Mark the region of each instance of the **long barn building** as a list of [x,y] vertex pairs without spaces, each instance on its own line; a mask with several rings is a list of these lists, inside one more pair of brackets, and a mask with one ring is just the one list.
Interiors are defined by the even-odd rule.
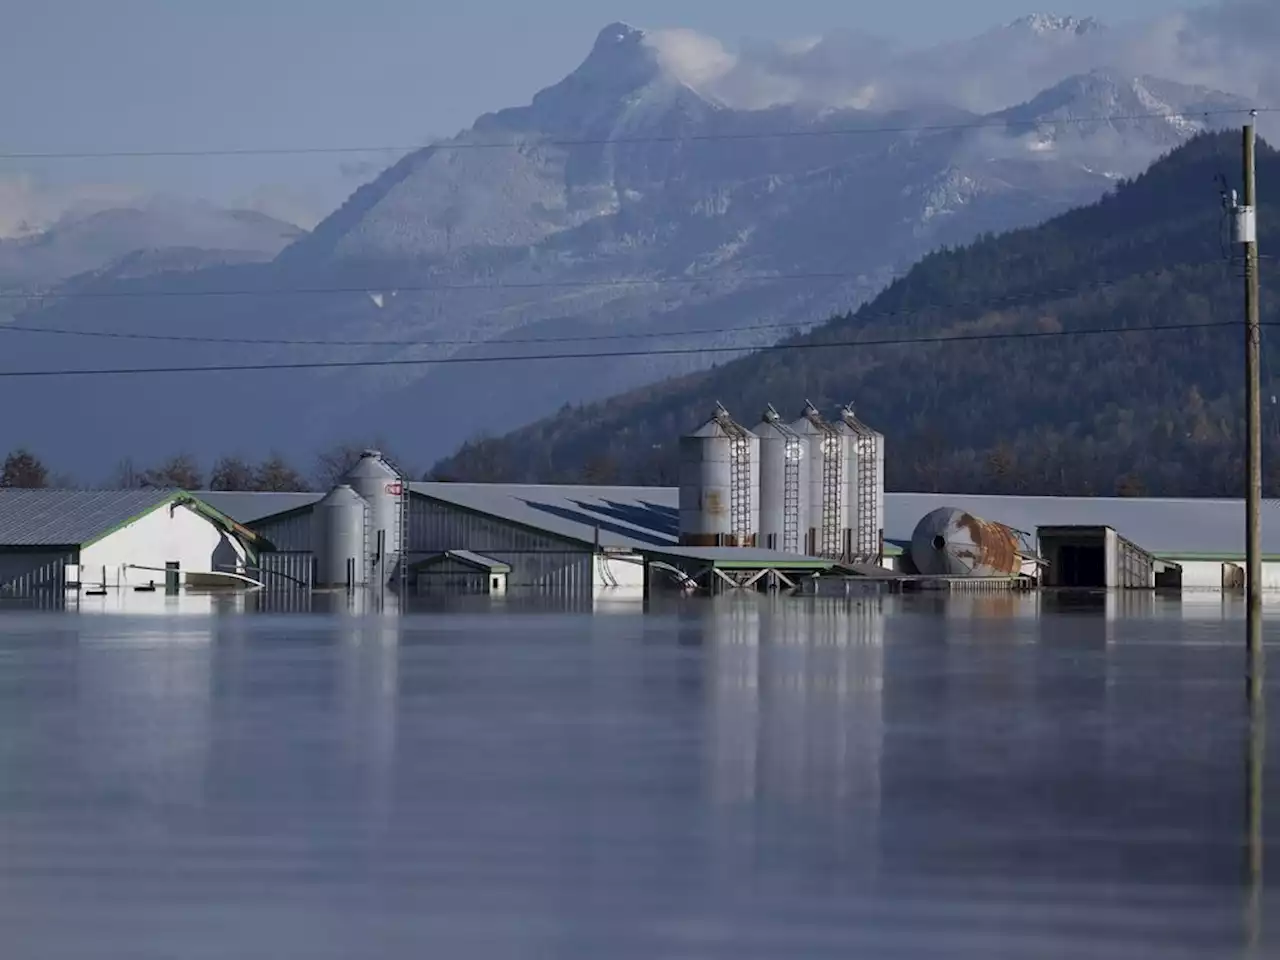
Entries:
[[[608,591],[642,589],[645,563],[775,566],[804,563],[794,555],[763,550],[680,546],[680,493],[674,488],[413,483],[404,488],[403,552],[395,558],[408,586],[467,584],[490,592],[534,590],[581,597]],[[261,583],[270,588],[314,585],[318,493],[90,492],[0,490],[0,597],[34,589],[55,589],[72,580],[97,588],[133,588],[178,577],[184,586]],[[953,507],[1024,533],[1028,546],[1054,566],[1068,551],[1077,558],[1078,586],[1123,586],[1125,545],[1179,569],[1182,589],[1240,589],[1244,563],[1244,510],[1241,501],[977,496],[888,493],[885,498],[885,565],[897,567],[920,519],[939,507]],[[1263,515],[1264,589],[1280,591],[1280,507]]]
[[[679,492],[675,488],[447,483],[409,484],[406,562],[410,568],[453,551],[465,551],[505,567],[504,589],[588,593],[615,587],[641,587],[644,557],[671,557],[679,552]],[[1150,556],[1180,567],[1183,589],[1238,589],[1244,564],[1244,512],[1242,500],[1225,500],[979,496],[924,493],[888,493],[885,498],[885,564],[896,567],[920,519],[938,507],[954,507],[1021,532],[1035,551],[1040,530],[1050,551],[1072,527],[1097,538],[1100,551],[1117,542],[1135,544]],[[286,555],[295,553],[305,564],[313,547],[311,510],[320,494],[207,494],[200,494],[219,509],[253,529]],[[1264,517],[1264,588],[1280,591],[1280,508]],[[1076,584],[1082,586],[1123,586],[1112,571],[1103,581]]]

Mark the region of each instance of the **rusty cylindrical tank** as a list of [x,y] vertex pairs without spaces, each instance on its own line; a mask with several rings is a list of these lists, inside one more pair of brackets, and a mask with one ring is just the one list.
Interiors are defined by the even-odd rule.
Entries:
[[1005,577],[1017,575],[1022,568],[1017,539],[1013,531],[1004,525],[984,520],[960,509],[944,507],[930,512],[916,526],[911,542],[911,559],[920,574],[932,576],[975,577]]

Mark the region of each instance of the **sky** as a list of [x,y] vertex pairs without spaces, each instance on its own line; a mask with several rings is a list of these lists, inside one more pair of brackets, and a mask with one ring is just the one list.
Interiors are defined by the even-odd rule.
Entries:
[[[840,30],[859,30],[913,46],[966,36],[1037,10],[1037,0],[900,0],[877,4],[834,0],[511,0],[169,0],[0,0],[0,153],[124,151],[406,145],[457,132],[485,111],[527,102],[535,91],[560,79],[582,60],[600,29],[616,19],[644,27],[688,27],[717,37],[733,48],[745,40],[802,38]],[[395,155],[374,153],[352,156],[0,161],[0,204],[38,203],[70,188],[112,196],[144,187],[206,196],[221,203],[263,207],[297,221],[314,221]],[[1097,16],[1109,23],[1179,9],[1187,4],[1166,0],[1076,0],[1050,12]]]

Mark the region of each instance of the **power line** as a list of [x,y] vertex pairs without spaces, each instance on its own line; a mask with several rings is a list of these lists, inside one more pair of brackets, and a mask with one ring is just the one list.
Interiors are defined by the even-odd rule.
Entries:
[[815,322],[793,322],[749,325],[729,328],[704,328],[664,331],[536,338],[518,338],[494,340],[469,339],[393,340],[333,340],[217,337],[192,335],[136,333],[116,331],[85,330],[51,327],[34,327],[0,323],[0,334],[6,331],[97,338],[208,344],[267,346],[397,347],[470,346],[517,344],[568,343],[649,339],[665,337],[728,334],[751,331],[798,329],[814,326]]
[[[247,338],[84,329],[0,323],[0,333],[10,332],[138,341],[259,346],[384,347],[477,346],[488,345],[597,342],[604,341],[653,339],[659,337],[720,335],[769,330],[799,330],[820,328],[828,321],[767,323],[721,328],[691,328],[682,330],[570,336],[479,340],[473,339],[344,340],[285,338]],[[1094,292],[1127,283],[1136,277],[1130,276],[1114,279],[1103,279],[1087,284],[1033,289],[1025,292],[965,301],[917,304],[908,309],[892,310],[870,310],[864,307],[851,314],[862,322],[917,316],[940,310],[990,309],[1017,304],[1028,300],[1037,301]],[[1195,268],[1220,266],[1218,260],[1180,266]]]
[[[1027,129],[1096,123],[1134,122],[1145,120],[1189,120],[1219,116],[1250,114],[1251,108],[1244,107],[1182,113],[1154,112],[1063,118],[1018,120],[1005,117],[953,123],[794,130],[725,132],[679,135],[602,138],[546,138],[530,137],[488,142],[447,142],[404,145],[333,146],[95,151],[18,151],[0,152],[0,161],[154,158],[185,158],[370,153],[407,153],[430,148],[452,151],[520,148],[531,146],[561,147],[675,143],[716,141],[723,142],[956,131],[997,128]],[[1256,108],[1256,113],[1276,113],[1280,108]]]
[[[241,288],[194,290],[119,290],[34,293],[0,293],[0,301],[9,300],[34,302],[95,299],[154,299],[218,297],[341,295],[384,296],[405,293],[562,289],[582,288],[601,289],[631,286],[683,286],[704,284],[832,281],[853,280],[865,277],[865,272],[814,272],[684,277],[617,278],[593,280],[536,281],[507,283],[458,283],[385,285],[279,288]],[[888,278],[886,286],[905,278],[908,273],[899,273]],[[1097,285],[1103,286],[1121,282],[1128,278],[1102,281]],[[1188,265],[1194,267],[1216,265],[1218,261]],[[945,304],[938,306],[953,307],[966,304]]]
[[533,281],[503,283],[455,283],[388,285],[281,288],[242,288],[191,290],[117,290],[54,292],[37,294],[9,292],[0,294],[0,300],[52,300],[267,296],[345,295],[358,294],[366,296],[393,293],[418,293],[431,292],[563,289],[582,288],[589,289],[631,286],[683,286],[732,282],[814,281],[853,279],[862,275],[846,272],[827,273],[759,274],[689,277],[643,277],[590,280]]
[[[651,350],[636,349],[585,353],[552,353],[489,357],[456,356],[441,358],[328,361],[120,368],[34,370],[27,371],[0,370],[0,379],[99,376],[124,376],[204,373],[407,367],[435,365],[472,364],[699,355],[753,352],[759,348],[752,346],[725,346],[701,348],[666,348]],[[1208,322],[1140,327],[1117,326],[1075,330],[971,334],[936,337],[914,337],[840,341],[779,343],[769,350],[802,350],[911,345],[929,345],[1128,334],[1164,333],[1204,329],[1239,329],[1236,323]]]

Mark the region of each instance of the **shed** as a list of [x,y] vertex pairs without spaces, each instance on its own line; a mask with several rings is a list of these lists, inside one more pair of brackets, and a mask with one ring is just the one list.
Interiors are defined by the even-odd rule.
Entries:
[[511,572],[511,565],[468,550],[452,550],[415,562],[410,568],[419,593],[453,593],[502,595],[506,594],[508,577]]
[[1181,586],[1181,567],[1176,563],[1158,558],[1147,550],[1119,534],[1111,526],[1056,525],[1037,527],[1038,550],[1045,562],[1043,582],[1046,586],[1065,587],[1136,589],[1175,588]]

